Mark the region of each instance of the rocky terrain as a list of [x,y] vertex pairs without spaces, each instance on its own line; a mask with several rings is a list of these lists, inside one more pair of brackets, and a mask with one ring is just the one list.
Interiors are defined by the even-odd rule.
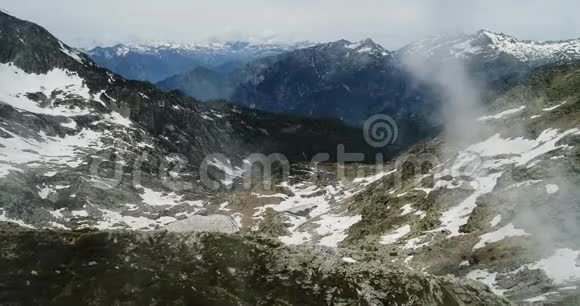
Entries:
[[286,244],[316,244],[349,250],[351,258],[361,262],[384,258],[416,270],[438,275],[452,274],[486,283],[497,293],[515,302],[527,303],[540,302],[549,305],[574,305],[578,303],[580,271],[578,265],[579,247],[578,242],[579,206],[577,190],[578,180],[579,103],[580,65],[565,65],[539,70],[528,80],[493,102],[488,114],[478,118],[473,126],[473,137],[469,143],[456,145],[445,134],[419,144],[382,166],[381,170],[336,181],[314,180],[293,186],[282,185],[281,193],[266,201],[261,194],[252,200],[231,197],[226,207],[235,214],[239,203],[266,202],[265,208],[258,207],[246,229],[275,235]]
[[[3,275],[1,299],[3,303],[31,304],[65,304],[108,305],[112,304],[215,305],[377,305],[385,304],[410,305],[457,305],[489,303],[508,306],[508,302],[496,296],[482,285],[475,282],[460,281],[451,277],[441,278],[428,276],[389,265],[376,266],[371,263],[353,263],[329,250],[320,250],[308,248],[289,248],[269,239],[204,233],[175,234],[164,232],[41,232],[8,230],[2,232],[4,244],[0,265],[7,273]],[[32,245],[46,250],[42,254]]]
[[[221,102],[203,103],[177,92],[159,90],[149,83],[127,80],[93,63],[87,56],[67,46],[39,26],[0,12],[0,233],[4,242],[1,253],[0,304],[50,304],[339,305],[506,305],[510,303],[560,305],[577,304],[580,297],[579,239],[578,166],[580,65],[545,66],[489,103],[489,107],[458,131],[448,129],[406,147],[393,145],[376,148],[366,137],[369,131],[346,126],[337,120],[305,118],[263,112]],[[325,48],[341,56],[353,51],[370,66],[394,63],[393,55],[370,41],[354,44],[343,42],[294,51],[305,56]],[[383,126],[383,136],[394,136],[393,126]],[[359,157],[345,159],[345,153],[362,153]],[[465,133],[459,142],[452,136]],[[397,136],[411,142],[403,132]],[[274,175],[264,175],[270,167]]]

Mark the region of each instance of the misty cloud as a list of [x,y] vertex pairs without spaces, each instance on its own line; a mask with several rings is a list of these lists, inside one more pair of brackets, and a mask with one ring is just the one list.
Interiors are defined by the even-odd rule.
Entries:
[[519,38],[540,40],[573,38],[580,37],[580,20],[576,17],[580,8],[580,2],[571,0],[552,1],[484,0],[469,1],[457,0],[427,1],[413,0],[363,0],[357,1],[335,0],[276,0],[250,0],[242,1],[226,0],[200,1],[168,0],[164,1],[112,0],[90,1],[60,0],[48,1],[26,0],[16,1],[0,0],[0,8],[19,17],[41,24],[72,45],[87,47],[97,44],[113,44],[119,42],[153,40],[176,40],[188,42],[199,42],[215,40],[288,41],[308,40],[317,41],[329,41],[343,38],[355,40],[371,37],[389,49],[393,49],[429,34],[453,31],[472,32],[482,28],[513,34]]

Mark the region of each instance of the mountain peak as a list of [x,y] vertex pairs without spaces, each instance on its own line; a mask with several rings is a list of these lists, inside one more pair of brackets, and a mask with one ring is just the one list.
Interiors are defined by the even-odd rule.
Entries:
[[371,38],[367,38],[362,40],[359,42],[363,45],[368,46],[377,46],[377,45]]
[[514,37],[501,32],[499,33],[483,29],[477,31],[475,35],[478,36],[482,36],[487,38],[491,40],[494,44],[499,42],[502,41],[506,41],[515,42],[519,41],[518,39]]
[[370,38],[366,38],[366,39],[360,41],[356,43],[351,43],[345,47],[353,50],[358,53],[362,53],[374,55],[379,56],[386,56],[390,54],[387,50],[380,45],[376,43],[371,39]]
[[520,40],[510,35],[482,29],[472,34],[462,34],[458,35],[433,37],[410,44],[400,49],[397,53],[402,56],[416,56],[426,58],[436,57],[445,58],[453,57],[461,59],[469,58],[473,56],[482,56],[491,61],[498,57],[507,55],[512,57],[518,62],[527,64],[533,67],[546,63],[550,63],[562,61],[570,61],[580,59],[580,40],[550,41],[540,41]]
[[63,43],[43,28],[33,23],[16,18],[4,12],[0,12],[0,54],[0,63],[7,63],[12,62],[18,67],[27,72],[43,73],[57,67],[62,68],[67,68],[71,70],[75,70],[81,65],[91,62],[85,55]]
[[[140,44],[130,43],[120,44],[110,47],[96,47],[86,52],[97,64],[130,79],[158,82],[175,75],[185,73],[197,66],[204,66],[213,69],[229,63],[241,63],[298,49],[313,46],[311,42],[283,43],[270,43],[260,44],[242,41],[216,42],[205,44],[166,41],[164,42],[148,42]],[[133,65],[138,62],[138,65]]]

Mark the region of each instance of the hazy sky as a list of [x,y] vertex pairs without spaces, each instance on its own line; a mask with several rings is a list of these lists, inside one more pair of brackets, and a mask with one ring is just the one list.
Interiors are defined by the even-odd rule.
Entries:
[[580,0],[539,1],[535,0],[361,0],[354,1],[338,0],[213,0],[209,1],[191,0],[91,0],[0,0],[0,8],[20,18],[30,20],[40,24],[69,44],[79,47],[87,47],[97,44],[110,45],[119,42],[151,40],[168,40],[190,42],[203,42],[219,40],[290,41],[311,40],[320,42],[341,39],[358,40],[369,37],[391,49],[433,33],[453,31],[471,32],[483,28],[494,31],[507,33],[523,39],[552,40],[580,37]]

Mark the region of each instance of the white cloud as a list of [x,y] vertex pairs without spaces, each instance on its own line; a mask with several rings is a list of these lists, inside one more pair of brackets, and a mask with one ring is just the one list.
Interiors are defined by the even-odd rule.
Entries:
[[360,0],[356,1],[336,0],[223,0],[203,1],[170,0],[160,1],[128,0],[103,0],[97,1],[57,0],[48,1],[26,0],[15,1],[0,0],[0,6],[19,17],[39,23],[72,45],[108,44],[131,40],[178,40],[190,42],[213,40],[248,39],[263,39],[328,41],[343,38],[354,40],[371,37],[392,49],[423,36],[442,31],[461,31],[470,32],[482,28],[509,33],[521,38],[540,40],[574,38],[580,36],[580,19],[576,18],[576,12],[580,11],[580,3],[576,0],[545,1],[533,0],[475,0],[471,1],[459,0]]

